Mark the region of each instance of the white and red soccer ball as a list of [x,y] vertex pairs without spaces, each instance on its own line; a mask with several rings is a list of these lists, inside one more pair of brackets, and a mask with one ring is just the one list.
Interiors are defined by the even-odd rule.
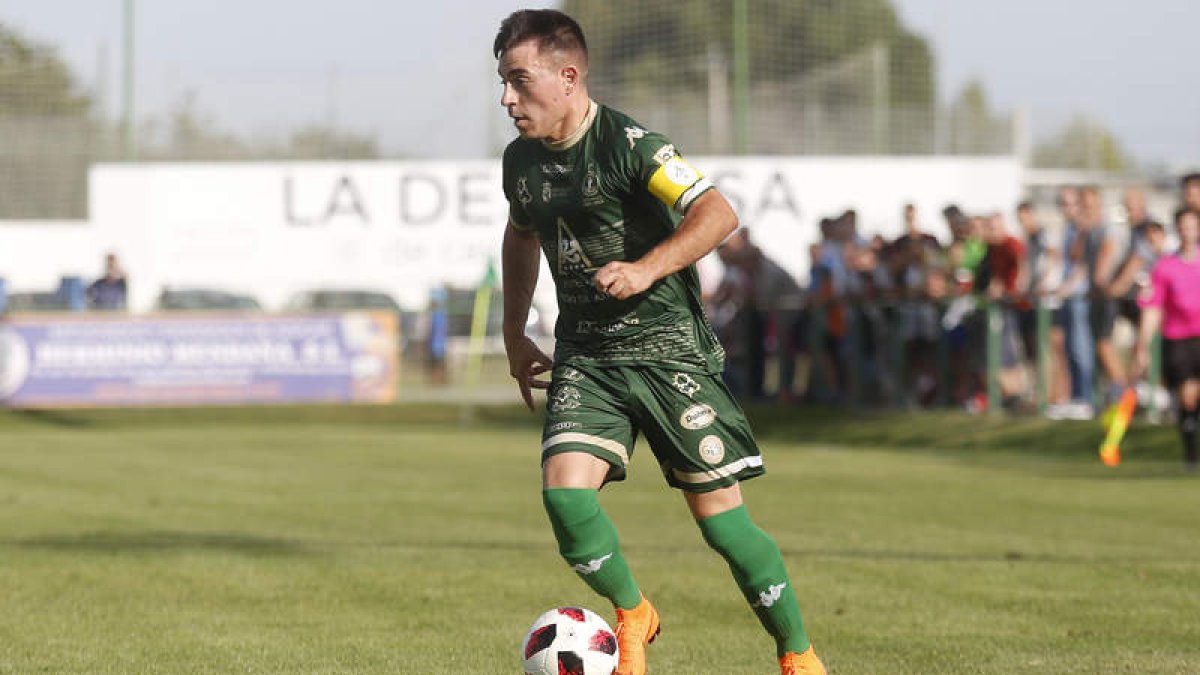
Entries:
[[611,675],[618,664],[618,650],[616,636],[605,620],[590,610],[572,607],[561,607],[545,612],[534,621],[522,644],[521,653],[525,675]]

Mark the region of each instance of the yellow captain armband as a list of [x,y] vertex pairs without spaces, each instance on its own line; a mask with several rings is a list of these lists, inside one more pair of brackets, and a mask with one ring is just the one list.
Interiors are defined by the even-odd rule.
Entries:
[[685,212],[695,198],[712,186],[711,182],[679,156],[675,155],[659,166],[651,176],[648,187],[649,192],[670,208],[680,213]]

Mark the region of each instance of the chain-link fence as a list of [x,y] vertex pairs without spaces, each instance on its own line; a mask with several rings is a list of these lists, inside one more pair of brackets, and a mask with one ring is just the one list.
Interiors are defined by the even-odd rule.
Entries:
[[[926,39],[907,29],[888,0],[615,0],[605,3],[565,0],[561,6],[584,26],[592,53],[591,83],[594,97],[667,134],[689,154],[867,155],[872,154],[1009,154],[1017,145],[1012,118],[989,111],[985,102],[964,95],[948,105],[938,103],[933,49]],[[105,116],[97,93],[86,90],[49,47],[39,46],[0,24],[0,219],[53,219],[86,217],[86,167],[95,162],[123,159],[128,148],[119,121]],[[403,137],[430,131],[350,123],[337,128],[273,128],[270,141],[222,133],[189,98],[162,118],[137,120],[137,159],[152,161],[299,159],[370,159],[390,154],[371,141],[375,131],[403,146]],[[279,82],[279,100],[287,100],[291,119],[323,120],[330,116],[318,108],[305,115],[292,83]],[[494,137],[487,114],[500,118],[494,99],[474,118],[482,136]],[[313,73],[313,88],[329,87],[327,73]],[[346,75],[342,95],[351,97],[352,76]],[[386,106],[382,99],[354,96],[370,105]],[[388,90],[373,78],[369,91]],[[502,141],[487,146],[497,152]]]
[[1014,124],[1010,116],[991,113],[984,102],[965,96],[946,106],[937,103],[933,52],[926,40],[906,29],[889,3],[872,0],[837,2],[794,2],[763,0],[698,0],[670,3],[621,1],[600,3],[567,0],[565,9],[580,20],[590,42],[592,91],[598,99],[633,116],[647,126],[664,131],[691,154],[887,155],[896,154],[1009,154],[1015,150]]

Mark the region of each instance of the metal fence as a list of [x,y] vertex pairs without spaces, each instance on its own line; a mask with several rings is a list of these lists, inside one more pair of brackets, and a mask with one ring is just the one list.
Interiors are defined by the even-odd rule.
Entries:
[[[580,20],[590,40],[594,97],[667,134],[689,154],[1007,154],[1018,145],[1012,118],[967,105],[938,103],[932,46],[905,26],[889,3],[870,0],[801,3],[782,0],[617,0],[605,3],[564,0],[562,8]],[[254,80],[254,99],[287,101],[286,114],[269,131],[234,134],[204,112],[203,101],[222,96],[220,83],[209,83],[218,91],[188,90],[175,110],[140,116],[129,127],[106,111],[103,80],[44,66],[53,60],[53,44],[35,51],[43,63],[0,49],[0,219],[68,219],[86,216],[86,169],[91,163],[134,157],[146,161],[301,159],[369,159],[392,156],[408,136],[430,136],[431,128],[387,121],[387,101],[378,94],[396,88],[387,74],[340,72],[334,83],[327,69],[277,82],[265,77]],[[481,138],[481,154],[502,149],[501,112],[491,96],[461,104],[479,107],[474,129],[463,130]],[[327,90],[338,94],[356,114],[338,117]],[[490,80],[493,63],[480,58],[478,86]],[[255,55],[247,54],[246,71],[255,72]],[[470,84],[456,81],[445,85],[457,91]],[[369,141],[377,136],[388,140],[382,148]],[[295,120],[318,121],[314,130]]]

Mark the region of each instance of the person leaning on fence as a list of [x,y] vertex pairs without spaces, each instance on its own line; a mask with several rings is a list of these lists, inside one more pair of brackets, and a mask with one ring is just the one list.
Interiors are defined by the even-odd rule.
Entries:
[[1010,234],[1003,218],[998,212],[987,217],[984,232],[987,250],[977,278],[977,292],[984,293],[989,302],[998,304],[998,311],[1001,318],[1000,369],[999,377],[1003,406],[1009,408],[1014,407],[1025,388],[1023,367],[1019,352],[1019,340],[1015,303],[1018,299],[1022,278],[1027,275],[1024,265],[1026,247],[1020,240]]
[[1084,254],[1090,279],[1089,308],[1089,320],[1095,342],[1096,357],[1107,379],[1109,387],[1107,398],[1110,403],[1119,399],[1126,384],[1127,375],[1113,340],[1113,332],[1118,312],[1118,302],[1110,293],[1109,288],[1121,256],[1115,238],[1110,231],[1104,217],[1101,192],[1097,186],[1087,186],[1081,192],[1082,217],[1087,223],[1087,234],[1084,244]]
[[1090,278],[1086,260],[1087,224],[1082,215],[1079,189],[1072,187],[1065,187],[1060,190],[1059,205],[1065,223],[1063,243],[1063,280],[1054,297],[1062,303],[1055,316],[1055,322],[1063,332],[1066,358],[1070,380],[1070,402],[1061,407],[1052,408],[1048,413],[1051,417],[1063,417],[1075,419],[1090,419],[1094,416],[1093,383],[1095,363],[1095,349],[1089,317],[1088,295],[1090,287]]
[[1149,288],[1139,300],[1143,309],[1142,320],[1134,353],[1134,374],[1141,376],[1148,368],[1150,343],[1161,328],[1162,337],[1162,359],[1164,380],[1178,399],[1178,423],[1187,469],[1195,471],[1198,464],[1197,441],[1198,409],[1200,405],[1200,290],[1200,227],[1200,211],[1185,208],[1176,213],[1175,223],[1181,246],[1175,254],[1161,258],[1152,269]]
[[902,209],[906,232],[891,243],[885,256],[899,300],[899,328],[904,345],[904,357],[907,365],[906,372],[898,376],[901,380],[898,385],[911,395],[915,404],[924,405],[932,403],[937,388],[936,367],[937,345],[941,335],[938,308],[932,299],[929,287],[932,275],[941,264],[944,250],[938,239],[921,228],[915,206],[909,202]]
[[1129,229],[1129,239],[1116,269],[1116,273],[1106,289],[1109,297],[1118,303],[1118,314],[1136,326],[1140,319],[1140,310],[1137,303],[1137,297],[1139,288],[1138,281],[1153,268],[1158,256],[1150,240],[1150,230],[1156,224],[1147,210],[1144,191],[1139,188],[1127,189],[1122,200]]

